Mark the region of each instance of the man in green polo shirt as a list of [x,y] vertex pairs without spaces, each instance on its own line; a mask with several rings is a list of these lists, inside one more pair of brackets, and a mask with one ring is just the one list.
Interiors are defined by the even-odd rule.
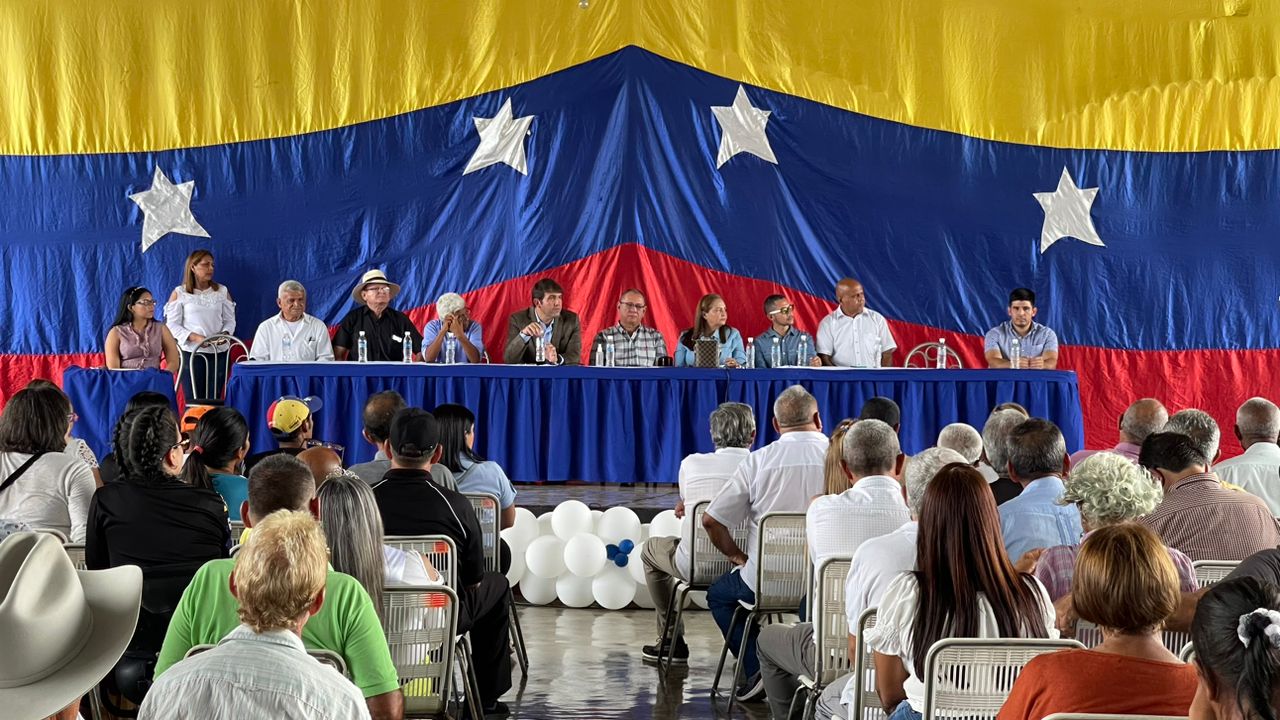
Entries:
[[[398,720],[403,717],[403,699],[396,671],[375,608],[363,587],[353,577],[330,570],[327,576],[324,605],[303,628],[302,639],[307,649],[325,649],[343,656],[354,684],[362,691],[373,720]],[[239,625],[238,604],[228,585],[235,559],[209,561],[197,572],[176,608],[155,669],[157,679],[197,644],[216,644]],[[281,508],[319,515],[314,480],[307,466],[290,455],[276,455],[263,460],[249,473],[249,497],[240,514],[248,527]]]

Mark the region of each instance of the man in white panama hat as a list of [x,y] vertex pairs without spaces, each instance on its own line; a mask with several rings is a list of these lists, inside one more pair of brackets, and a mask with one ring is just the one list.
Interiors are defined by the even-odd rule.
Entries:
[[[356,305],[342,320],[333,339],[335,360],[348,360],[356,348],[362,330],[368,345],[368,361],[401,361],[403,357],[403,341],[406,334],[411,338],[411,348],[420,348],[422,337],[412,321],[403,313],[389,306],[390,302],[400,292],[400,286],[388,280],[384,272],[376,269],[367,271],[352,291],[352,298]],[[419,359],[415,351],[414,360]]]
[[0,543],[0,634],[5,649],[0,654],[0,713],[12,720],[77,719],[81,697],[112,671],[133,636],[141,603],[142,571],[135,565],[97,571],[77,571],[59,542],[47,533],[17,532]]

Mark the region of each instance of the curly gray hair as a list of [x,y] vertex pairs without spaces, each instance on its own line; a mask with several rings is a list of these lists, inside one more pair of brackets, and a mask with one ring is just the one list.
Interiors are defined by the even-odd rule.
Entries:
[[1137,465],[1123,456],[1110,452],[1100,452],[1086,458],[1072,468],[1064,483],[1065,491],[1059,503],[1065,505],[1074,503],[1078,506],[1082,519],[1092,529],[1134,519],[1152,512],[1163,498],[1162,488],[1151,480]]
[[436,302],[437,313],[442,318],[448,315],[452,315],[465,307],[465,301],[460,294],[452,292],[447,292],[440,296]]

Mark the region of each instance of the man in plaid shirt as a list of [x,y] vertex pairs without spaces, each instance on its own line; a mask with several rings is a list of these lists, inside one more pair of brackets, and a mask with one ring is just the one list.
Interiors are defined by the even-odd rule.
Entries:
[[643,293],[636,289],[628,289],[622,293],[618,305],[618,323],[599,332],[592,343],[590,356],[592,364],[605,364],[597,359],[597,348],[600,358],[604,358],[608,337],[613,339],[615,350],[615,365],[619,367],[653,367],[659,357],[667,357],[667,347],[662,334],[656,329],[643,325],[642,321],[647,309],[646,299]]

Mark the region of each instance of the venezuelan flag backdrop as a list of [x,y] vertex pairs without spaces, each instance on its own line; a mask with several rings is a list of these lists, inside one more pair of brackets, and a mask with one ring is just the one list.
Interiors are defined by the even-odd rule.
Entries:
[[732,323],[753,334],[766,325],[759,302],[771,290],[790,292],[809,331],[829,308],[832,283],[847,274],[864,280],[871,305],[891,319],[901,347],[945,336],[970,366],[980,364],[982,332],[1005,318],[1007,290],[1025,284],[1040,293],[1040,318],[1063,338],[1062,365],[1079,371],[1090,446],[1110,444],[1119,413],[1133,397],[1155,395],[1174,408],[1208,409],[1230,433],[1235,405],[1251,394],[1275,394],[1280,273],[1280,9],[1253,0],[1053,0],[1019,4],[998,0],[589,0],[288,1],[4,0],[0,2],[0,250],[3,290],[0,397],[36,374],[57,378],[67,364],[95,364],[120,291],[145,284],[162,300],[179,281],[184,256],[209,246],[238,305],[239,336],[274,312],[274,287],[291,276],[309,287],[309,311],[333,325],[350,306],[349,289],[362,270],[379,266],[405,287],[396,304],[424,323],[440,292],[464,291],[493,348],[538,275],[558,277],[589,336],[612,319],[617,292],[634,284],[649,291],[652,322],[673,338],[704,291],[726,295]]

